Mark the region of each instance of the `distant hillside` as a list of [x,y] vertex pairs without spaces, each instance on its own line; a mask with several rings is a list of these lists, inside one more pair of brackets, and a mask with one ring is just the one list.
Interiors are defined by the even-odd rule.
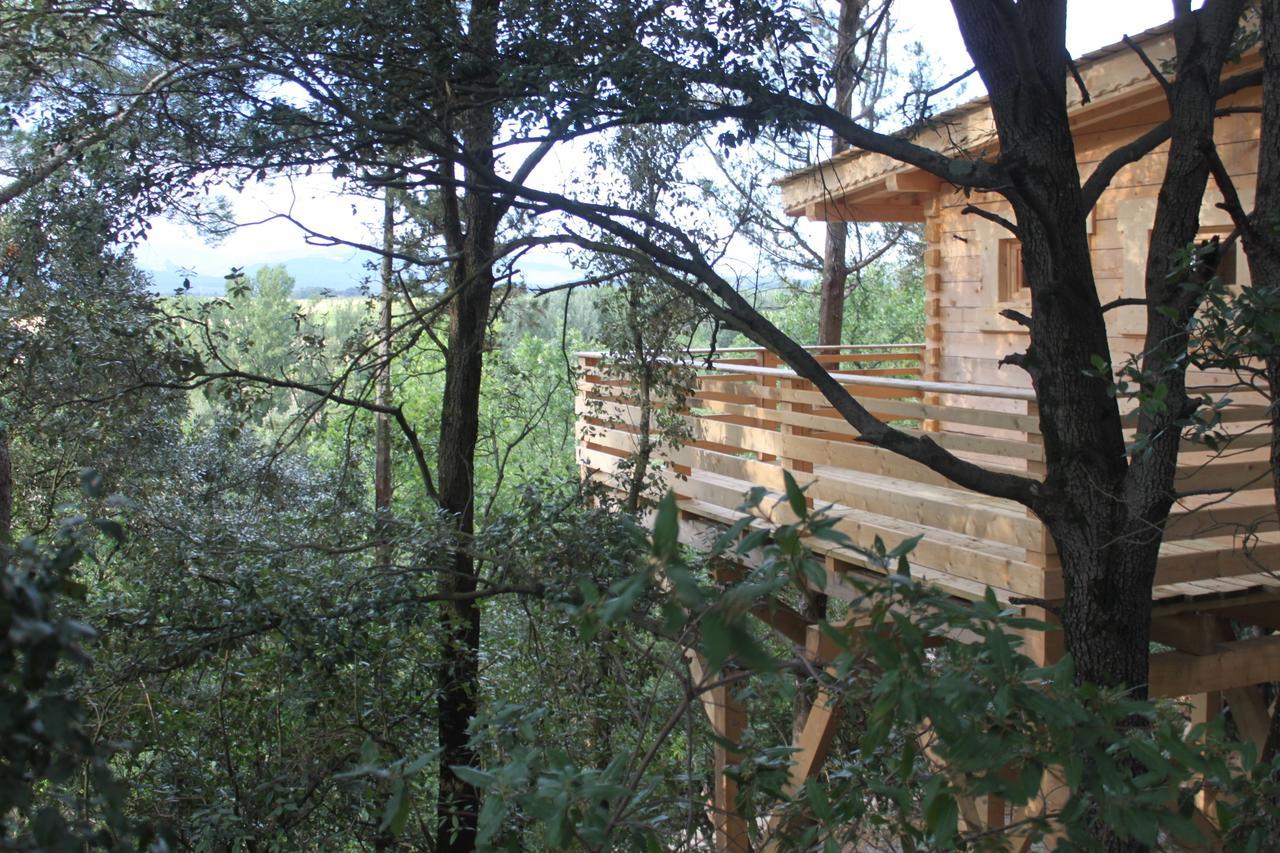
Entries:
[[[312,298],[327,293],[339,296],[357,296],[373,275],[363,258],[354,256],[347,260],[308,256],[304,256],[267,264],[255,264],[245,267],[243,271],[251,276],[263,266],[283,264],[296,281],[295,296],[299,298]],[[187,294],[205,297],[220,296],[225,293],[225,277],[231,268],[230,263],[225,270],[200,269],[196,270],[184,270],[175,266],[167,270],[145,269],[153,281],[152,291],[160,295],[170,295],[183,288],[184,279],[190,283]]]

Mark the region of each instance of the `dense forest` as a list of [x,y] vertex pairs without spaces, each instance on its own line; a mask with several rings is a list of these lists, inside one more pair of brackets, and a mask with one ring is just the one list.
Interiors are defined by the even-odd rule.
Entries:
[[[1167,80],[1171,121],[1080,180],[1066,127],[1065,0],[954,0],[957,24],[992,103],[1003,148],[987,161],[923,150],[898,131],[929,121],[948,88],[920,53],[894,52],[901,4],[881,0],[637,3],[521,0],[108,2],[95,4],[5,2],[0,9],[0,555],[0,847],[29,850],[701,849],[870,850],[1196,848],[1269,849],[1280,836],[1280,723],[1261,751],[1245,743],[1231,716],[1190,729],[1185,705],[1146,697],[1151,588],[1160,537],[1132,535],[1164,524],[1179,443],[1213,439],[1186,387],[1187,352],[1280,383],[1280,234],[1265,174],[1280,180],[1280,7],[1237,0],[1175,3],[1180,43]],[[963,604],[911,575],[914,542],[849,541],[788,475],[789,520],[731,526],[710,551],[685,547],[659,449],[686,441],[678,414],[698,361],[743,345],[766,348],[823,394],[862,437],[978,493],[1022,503],[1056,538],[1068,587],[1054,626],[988,599]],[[850,398],[804,345],[917,343],[925,337],[924,246],[920,227],[838,222],[811,233],[783,216],[772,180],[852,146],[911,163],[968,190],[1008,195],[1032,290],[1029,352],[1010,363],[1031,375],[1045,434],[1045,485],[984,470]],[[235,190],[315,179],[383,210],[358,233],[298,222],[308,240],[358,250],[369,260],[360,295],[319,295],[285,268],[227,256],[224,295],[208,297],[144,272],[135,258],[154,222],[167,217],[215,241],[236,229]],[[1147,265],[1150,351],[1113,371],[1082,224],[1110,174],[1168,140],[1173,152]],[[1259,92],[1262,137],[1256,210],[1233,209],[1255,285],[1242,293],[1222,286],[1214,247],[1197,246],[1195,220],[1209,177],[1229,183],[1212,150],[1216,97],[1233,55],[1261,49],[1263,69],[1234,87]],[[580,477],[577,353],[590,351],[640,391],[646,438],[619,492]],[[792,738],[817,695],[839,697],[844,710],[821,773],[791,784]],[[827,601],[810,543],[825,538],[855,548],[883,572],[852,602]],[[769,601],[799,612],[834,651],[819,659],[749,617]],[[707,721],[709,695],[751,706],[750,725],[730,744]],[[1123,381],[1139,389],[1142,447],[1126,446],[1115,398]],[[1060,632],[1068,653],[1047,668],[1023,654],[1018,633]],[[716,794],[728,777],[752,846],[728,845]],[[566,280],[532,285],[521,259],[554,250]],[[991,830],[973,818],[976,801],[1016,806],[1015,820]],[[1218,825],[1205,826],[1197,803],[1214,795]],[[864,643],[840,631],[858,618]],[[1049,801],[1046,778],[1070,792]]]

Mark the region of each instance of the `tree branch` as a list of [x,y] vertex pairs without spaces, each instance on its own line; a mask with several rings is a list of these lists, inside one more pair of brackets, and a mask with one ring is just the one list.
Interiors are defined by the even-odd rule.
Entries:
[[[1158,146],[1169,140],[1172,128],[1171,123],[1167,120],[1134,140],[1112,151],[1099,162],[1082,188],[1082,210],[1087,213],[1096,205],[1099,198],[1115,176],[1122,168],[1143,158]],[[1248,88],[1260,86],[1262,82],[1261,69],[1233,76],[1220,84],[1216,95],[1219,100]],[[1256,108],[1244,107],[1227,107],[1214,112],[1217,118],[1244,112],[1257,112]]]
[[1136,54],[1144,66],[1161,87],[1168,98],[1172,90],[1172,84],[1168,79],[1155,65],[1143,48],[1126,34],[1122,38],[1122,42]]
[[967,214],[975,215],[995,223],[1006,229],[1016,238],[1020,240],[1021,236],[1017,226],[1004,217],[971,204],[966,206],[960,211],[962,215]]

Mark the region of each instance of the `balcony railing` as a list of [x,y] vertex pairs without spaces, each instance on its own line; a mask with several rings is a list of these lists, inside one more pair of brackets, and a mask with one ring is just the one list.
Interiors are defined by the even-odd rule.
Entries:
[[[1060,565],[1044,526],[1021,505],[963,490],[922,465],[864,442],[811,384],[780,365],[773,354],[752,347],[717,350],[711,363],[695,362],[692,386],[680,412],[666,399],[653,404],[682,420],[687,442],[658,450],[663,482],[679,497],[683,519],[709,526],[737,521],[745,494],[756,485],[770,490],[766,504],[785,521],[783,471],[790,471],[816,506],[828,506],[839,518],[838,528],[859,544],[869,545],[877,536],[890,548],[905,538],[925,534],[912,554],[913,573],[970,600],[991,587],[1001,599],[1061,599],[1064,593]],[[1225,452],[1187,443],[1178,469],[1177,489],[1191,494],[1177,503],[1166,526],[1154,596],[1160,602],[1270,593],[1280,585],[1265,569],[1280,565],[1280,537],[1272,497],[1264,405],[1247,400],[1222,409],[1223,424],[1234,436]],[[1045,458],[1034,397],[1028,389],[922,380],[923,344],[900,345],[816,347],[811,351],[868,410],[906,431],[927,433],[939,445],[990,468],[1042,478]],[[600,353],[582,353],[578,404],[580,464],[584,475],[621,491],[631,470],[626,462],[636,451],[641,409],[629,379],[607,368],[608,359]],[[814,542],[832,577],[871,568],[858,552]]]

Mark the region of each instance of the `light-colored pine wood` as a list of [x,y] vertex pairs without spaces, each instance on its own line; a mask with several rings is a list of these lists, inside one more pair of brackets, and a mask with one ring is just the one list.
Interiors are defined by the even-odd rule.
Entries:
[[[736,802],[738,790],[737,782],[726,774],[727,770],[741,762],[741,754],[717,743],[713,749],[715,758],[713,817],[715,851],[719,853],[750,853],[750,842],[746,822],[738,810]],[[734,743],[739,742],[746,727],[746,713],[727,685],[713,687],[710,692],[714,713],[713,728],[718,736]]]
[[1280,680],[1280,636],[1274,635],[1220,644],[1217,649],[1207,654],[1196,655],[1178,651],[1155,654],[1151,657],[1149,693],[1154,697],[1183,695],[1222,690]]
[[[705,372],[689,400],[688,420],[694,441],[659,454],[665,480],[680,498],[687,517],[728,524],[749,488],[759,484],[769,491],[763,508],[777,523],[793,520],[782,494],[784,466],[807,491],[810,508],[831,506],[842,532],[865,544],[878,535],[889,545],[924,532],[912,558],[916,573],[959,597],[977,599],[989,584],[1001,599],[1028,597],[1059,600],[1064,592],[1060,562],[1042,525],[1020,506],[975,495],[950,484],[932,472],[865,443],[820,394],[777,364],[776,357],[744,348],[723,360],[736,362]],[[1258,604],[1272,581],[1259,572],[1280,557],[1280,526],[1267,488],[1221,496],[1188,497],[1175,507],[1166,530],[1153,598],[1160,615]],[[908,426],[933,421],[937,443],[976,462],[1031,476],[1042,476],[1045,455],[1034,407],[1023,390],[949,383],[927,383],[877,377],[859,380],[851,373],[841,374],[854,394],[869,390],[892,396],[868,399],[872,412]],[[587,477],[609,484],[635,446],[639,412],[627,395],[625,377],[585,374],[577,410],[582,437],[579,461]],[[1263,473],[1266,443],[1255,440],[1221,460],[1196,447],[1184,458],[1190,484],[1235,484]],[[1233,429],[1250,430],[1263,407],[1247,399],[1225,412]],[[846,571],[875,570],[854,554],[840,555],[818,542],[816,549]],[[875,351],[829,348],[820,357],[870,359],[850,364],[878,366]],[[907,364],[920,347],[880,349],[879,354],[905,355]],[[853,591],[838,590],[838,597],[853,598]],[[891,384],[863,386],[874,379]],[[1207,373],[1201,381],[1220,381]]]

